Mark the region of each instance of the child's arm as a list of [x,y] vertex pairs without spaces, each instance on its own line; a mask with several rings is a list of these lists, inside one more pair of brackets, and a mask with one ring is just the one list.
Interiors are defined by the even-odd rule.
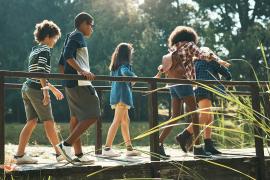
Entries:
[[[132,69],[131,71],[127,66],[123,65],[120,67],[120,71],[123,76],[137,77],[137,76],[133,71],[132,73]],[[131,84],[133,87],[136,83],[137,82],[131,82]]]
[[49,104],[50,103],[50,99],[49,90],[47,84],[47,80],[43,78],[44,79],[40,79],[40,82],[42,87],[41,89],[43,93],[43,105],[45,106]]
[[153,77],[156,78],[161,78],[162,74],[161,70],[160,72],[159,70],[158,73]]
[[223,76],[226,80],[231,80],[232,78],[232,76],[228,68],[225,67],[218,64],[219,63],[214,63],[215,68],[216,72]]
[[221,65],[225,67],[229,67],[230,65],[231,64],[225,61],[220,59],[217,55],[212,52],[205,52],[201,50],[200,49],[196,44],[192,43],[191,42],[188,48],[189,53],[190,53],[197,58],[194,59],[199,59],[203,60],[210,61],[214,60],[215,61]]
[[161,78],[163,73],[163,65],[159,65],[158,68],[158,73],[153,77],[156,78]]
[[71,58],[67,60],[67,63],[80,74],[86,77],[86,79],[92,81],[90,80],[94,80],[95,76],[93,73],[89,72],[86,71],[80,68],[80,66],[79,66],[74,58]]
[[64,74],[64,66],[59,64],[58,67],[59,73]]
[[[50,101],[50,99],[49,90],[53,90],[52,91],[55,96],[57,100],[61,100],[64,97],[62,93],[52,85],[44,78],[43,78],[41,79],[40,80],[41,86],[42,86],[41,90],[43,91],[43,103],[44,105],[48,105]],[[46,70],[46,65],[49,60],[50,62],[50,56],[49,52],[45,51],[39,54],[38,68],[40,72],[47,73],[49,73]]]
[[49,88],[52,92],[56,98],[57,100],[61,100],[65,97],[64,96],[61,92],[62,91],[59,91],[56,87],[49,83],[47,84]]
[[83,38],[82,34],[77,34],[73,36],[68,40],[68,41],[65,47],[65,49],[63,53],[63,55],[65,63],[67,63],[80,74],[86,77],[86,79],[91,81],[92,80],[96,77],[95,76],[93,73],[83,70],[77,63],[75,59],[74,55],[77,49],[80,48],[80,43],[83,39]]
[[61,74],[64,74],[64,60],[63,53],[62,51],[58,65],[59,71]]
[[153,77],[157,78],[161,78],[162,74],[163,74],[169,71],[172,66],[172,53],[167,53],[169,54],[164,55],[162,59],[162,64],[158,66],[158,73]]
[[127,66],[123,65],[120,67],[121,74],[124,76],[126,76],[137,77],[134,72],[131,71]]
[[[47,66],[48,61],[50,61],[50,52],[48,51],[41,51],[38,55],[38,59],[37,66],[38,72],[44,73],[48,73],[46,69],[46,64]],[[45,106],[49,104],[50,103],[50,99],[49,90],[47,84],[48,81],[44,78],[39,79],[40,81],[40,83],[42,87],[41,89],[43,93],[43,105]]]

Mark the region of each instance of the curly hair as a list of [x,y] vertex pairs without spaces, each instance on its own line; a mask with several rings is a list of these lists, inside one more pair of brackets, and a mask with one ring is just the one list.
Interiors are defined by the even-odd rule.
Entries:
[[111,59],[111,63],[109,67],[109,70],[112,71],[116,70],[123,64],[131,64],[131,57],[133,53],[134,48],[133,50],[132,44],[128,43],[120,43],[116,48],[112,55]]
[[194,42],[196,45],[198,42],[198,36],[196,32],[193,28],[186,26],[177,26],[172,32],[169,37],[168,40],[168,45],[170,48],[176,44],[177,43],[183,41]]
[[37,24],[36,24],[34,33],[35,41],[39,43],[40,42],[44,40],[47,36],[52,37],[58,36],[59,38],[61,35],[61,31],[59,27],[52,21],[47,20],[43,20],[43,21]]

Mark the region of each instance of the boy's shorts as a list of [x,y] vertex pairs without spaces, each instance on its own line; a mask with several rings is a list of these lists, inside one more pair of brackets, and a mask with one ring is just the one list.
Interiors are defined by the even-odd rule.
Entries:
[[174,98],[181,99],[185,97],[192,96],[194,96],[193,88],[192,85],[179,85],[171,87],[170,86],[170,90],[171,98],[174,99]]
[[115,108],[118,107],[124,109],[128,109],[132,108],[124,103],[120,102],[114,105],[111,105],[112,110],[113,109],[117,109]]
[[27,121],[35,119],[37,119],[41,122],[47,121],[49,120],[53,121],[54,119],[52,112],[51,103],[45,106],[43,104],[43,94],[42,90],[33,89],[26,84],[24,83],[22,87],[21,94],[22,92],[22,97],[25,109]]
[[86,120],[99,118],[101,115],[99,98],[93,86],[76,86],[76,87],[70,88],[65,88],[66,97],[68,102],[71,117],[74,116],[76,117],[78,121],[82,121]]

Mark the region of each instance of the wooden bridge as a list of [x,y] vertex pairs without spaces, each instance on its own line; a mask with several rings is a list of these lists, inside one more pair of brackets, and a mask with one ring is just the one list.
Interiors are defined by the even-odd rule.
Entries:
[[[226,86],[237,86],[246,87],[247,91],[243,92],[234,92],[239,95],[243,94],[251,96],[254,117],[257,121],[254,124],[254,128],[255,148],[242,150],[224,150],[225,154],[214,158],[210,160],[201,160],[181,154],[180,151],[172,150],[172,158],[168,160],[162,160],[153,154],[158,153],[158,143],[159,133],[156,132],[150,135],[150,155],[145,155],[139,159],[105,159],[100,156],[102,148],[101,134],[102,121],[98,121],[96,125],[96,134],[95,155],[92,155],[99,160],[96,164],[87,166],[74,166],[62,164],[55,164],[48,162],[32,166],[25,165],[10,172],[7,172],[2,169],[0,172],[3,178],[11,179],[15,177],[19,179],[43,179],[44,177],[56,179],[113,179],[138,177],[143,177],[177,179],[192,179],[195,177],[209,179],[250,179],[255,178],[259,180],[263,180],[270,179],[269,170],[269,154],[264,152],[264,142],[263,140],[265,135],[260,125],[267,118],[269,122],[270,110],[269,95],[262,92],[260,92],[260,88],[269,85],[269,82],[237,81],[195,81],[175,79],[159,79],[144,77],[122,77],[96,76],[95,81],[129,81],[146,83],[148,87],[135,87],[134,91],[156,90],[158,83],[193,84],[202,83],[207,85],[211,85],[221,83]],[[0,71],[0,164],[4,164],[5,160],[5,118],[4,114],[5,100],[5,90],[12,89],[17,89],[21,87],[21,84],[6,83],[4,78],[24,78],[28,77],[54,79],[63,79],[84,80],[84,76],[76,75],[50,74],[4,71]],[[148,109],[149,129],[158,125],[158,100],[157,93],[166,91],[165,89],[160,91],[156,91],[148,95]],[[95,87],[99,95],[102,98],[102,92],[109,90],[109,87]],[[100,172],[92,176],[85,176],[95,172]],[[264,106],[264,112],[261,112],[261,106]],[[258,115],[258,112],[264,114],[264,117]],[[223,166],[217,165],[222,164]]]

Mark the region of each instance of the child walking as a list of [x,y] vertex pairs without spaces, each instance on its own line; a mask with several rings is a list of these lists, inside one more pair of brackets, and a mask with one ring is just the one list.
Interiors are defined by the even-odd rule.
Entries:
[[[141,154],[132,147],[129,130],[129,121],[130,123],[128,112],[129,109],[135,107],[133,106],[132,87],[132,83],[128,82],[117,82],[113,81],[111,87],[110,99],[110,103],[111,107],[115,110],[114,119],[109,129],[105,146],[103,153],[104,156],[115,157],[120,156],[120,153],[113,151],[112,147],[113,141],[117,132],[119,126],[121,125],[121,129],[123,138],[124,139],[127,151],[126,152],[126,156],[137,156]],[[132,45],[127,43],[120,43],[116,48],[113,54],[112,53],[111,63],[109,68],[111,72],[111,76],[117,77],[120,76],[127,76],[136,77],[135,73],[132,70],[131,63],[131,59],[133,51]]]
[[[193,62],[194,58],[201,59],[209,61],[213,60],[224,66],[229,66],[230,64],[222,60],[213,54],[208,52],[201,51],[197,45],[198,41],[198,36],[194,29],[190,27],[184,26],[177,26],[170,35],[168,39],[169,53],[163,56],[162,65],[159,66],[159,73],[154,77],[160,77],[162,73],[168,72],[172,67],[172,60],[173,56],[177,56],[181,64],[179,67],[182,67],[183,71],[180,75],[181,79],[186,79],[193,80],[195,77],[194,66]],[[201,157],[209,157],[212,155],[206,152],[200,144],[199,133],[199,118],[197,113],[193,113],[191,116],[192,122],[189,127],[181,133],[176,136],[176,140],[179,144],[181,148],[184,152],[187,152],[186,146],[190,137],[194,134],[194,148],[193,150],[194,156]],[[192,85],[178,85],[170,87],[170,92],[172,99],[177,99],[178,101],[182,101],[186,103],[188,111],[196,111],[197,107]]]
[[[89,14],[84,12],[81,12],[75,17],[74,22],[75,30],[68,35],[65,41],[64,49],[59,62],[61,70],[65,74],[77,74],[85,76],[87,80],[64,80],[65,93],[67,98],[70,112],[70,123],[71,131],[69,137],[62,142],[57,145],[61,153],[67,161],[72,162],[76,162],[85,164],[89,164],[94,163],[94,161],[85,156],[82,151],[80,138],[83,133],[100,118],[100,104],[98,96],[96,91],[91,82],[95,76],[90,70],[88,51],[86,42],[85,37],[91,37],[92,33],[93,33],[94,21],[93,17]],[[73,156],[72,150],[72,146],[74,146],[75,152],[75,159]]]
[[[51,90],[58,101],[64,98],[63,94],[56,88],[45,79],[29,78],[24,83],[21,91],[25,109],[27,121],[25,125],[20,134],[18,147],[16,155],[14,157],[17,164],[28,164],[37,163],[37,160],[33,159],[32,157],[25,154],[25,149],[28,142],[37,124],[38,120],[43,123],[44,127],[47,137],[54,148],[56,153],[56,160],[61,161],[65,159],[61,156],[56,146],[59,142],[58,135],[55,128],[54,118],[52,112],[49,90]],[[61,34],[59,27],[52,21],[45,20],[40,23],[36,24],[34,35],[36,41],[38,45],[33,47],[29,57],[28,71],[33,72],[50,73],[51,69],[51,52],[50,48],[53,48],[59,38]]]
[[[232,77],[230,72],[229,72],[228,68],[221,66],[215,61],[211,61],[209,62],[198,59],[199,60],[195,60],[195,65],[196,79],[199,80],[220,80],[220,75],[221,75],[227,80],[231,80]],[[203,109],[200,111],[199,118],[200,124],[205,124],[206,126],[210,125],[211,126],[214,118],[212,114],[207,114],[207,112],[210,112],[214,98],[214,93],[207,90],[203,88],[198,86],[195,90],[195,94],[199,109]],[[204,133],[204,148],[206,152],[210,152],[213,155],[221,154],[221,152],[217,150],[214,146],[211,136],[212,132],[212,128],[210,127],[206,127]],[[216,88],[214,87],[216,90],[222,93],[224,92],[224,88],[221,84]],[[207,47],[201,47],[200,49],[205,52],[209,52],[213,54],[215,54]],[[192,132],[192,129],[190,129],[189,132]]]

